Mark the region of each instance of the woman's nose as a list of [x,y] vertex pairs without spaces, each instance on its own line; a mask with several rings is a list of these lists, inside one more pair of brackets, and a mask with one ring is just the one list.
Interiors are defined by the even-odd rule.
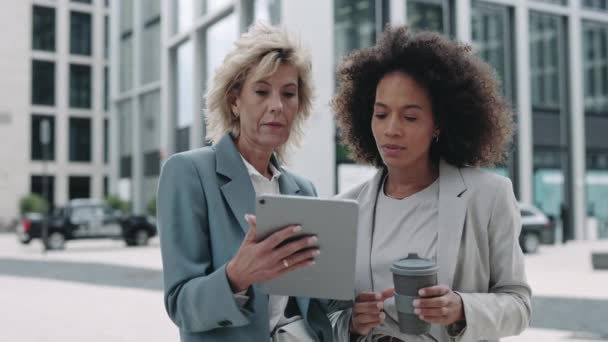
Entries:
[[283,103],[280,94],[275,94],[271,96],[270,101],[270,106],[271,112],[276,113],[281,113],[283,108]]
[[390,136],[399,136],[402,134],[401,125],[397,116],[389,116],[389,117],[386,122],[385,131],[385,135]]

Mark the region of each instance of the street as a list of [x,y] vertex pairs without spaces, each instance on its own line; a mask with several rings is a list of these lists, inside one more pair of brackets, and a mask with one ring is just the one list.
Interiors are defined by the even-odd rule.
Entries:
[[[177,329],[166,315],[162,300],[162,279],[160,253],[157,239],[153,239],[149,247],[127,248],[122,241],[103,240],[69,241],[66,250],[42,253],[40,243],[36,241],[26,246],[20,245],[12,234],[2,234],[0,241],[0,341],[46,342],[63,341],[119,342],[134,341],[158,342],[163,341],[179,341]],[[590,251],[608,251],[608,241],[595,242],[579,242],[549,247],[543,246],[538,254],[526,256],[527,273],[534,292],[534,316],[531,327],[520,336],[503,339],[508,342],[549,341],[607,341],[608,331],[605,321],[608,316],[608,271],[595,271],[591,270]]]

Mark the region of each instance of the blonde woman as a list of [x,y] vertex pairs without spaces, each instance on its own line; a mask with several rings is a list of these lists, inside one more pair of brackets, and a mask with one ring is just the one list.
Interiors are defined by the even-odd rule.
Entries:
[[259,291],[255,284],[310,265],[319,253],[315,237],[282,244],[287,239],[294,236],[302,228],[295,226],[286,227],[261,242],[255,240],[256,223],[253,214],[256,193],[265,193],[316,196],[316,191],[311,182],[284,169],[281,165],[287,146],[297,141],[303,124],[311,109],[311,63],[308,55],[284,30],[262,24],[256,24],[236,42],[236,46],[216,72],[207,94],[207,133],[214,145],[174,155],[163,165],[158,192],[158,215],[164,271],[165,303],[168,314],[179,328],[182,341],[331,341],[331,328],[323,305],[316,300],[267,295]]

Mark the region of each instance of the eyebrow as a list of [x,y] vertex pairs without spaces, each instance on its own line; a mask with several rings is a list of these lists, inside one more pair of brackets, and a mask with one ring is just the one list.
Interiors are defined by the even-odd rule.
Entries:
[[[402,106],[399,108],[400,110],[405,109],[416,109],[423,110],[423,109],[420,105],[414,104],[410,104]],[[383,107],[384,108],[388,108],[389,106],[383,103],[379,102],[375,102],[374,105],[375,106]]]
[[[273,86],[270,83],[264,80],[260,80],[253,83],[255,84],[260,83],[270,86]],[[293,82],[291,82],[289,83],[284,85],[281,87],[293,86],[297,87],[297,84]]]

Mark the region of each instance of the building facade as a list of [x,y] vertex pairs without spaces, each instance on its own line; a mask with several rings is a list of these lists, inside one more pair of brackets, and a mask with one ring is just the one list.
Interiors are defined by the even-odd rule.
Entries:
[[102,198],[109,191],[109,149],[107,143],[109,136],[109,88],[108,84],[109,50],[109,2],[102,0],[33,0],[3,2],[0,20],[11,30],[1,30],[0,38],[3,43],[0,49],[0,84],[3,90],[0,96],[0,187],[0,224],[12,221],[19,216],[18,202],[21,197],[30,193],[46,194],[51,206],[60,206],[74,198]]
[[[162,1],[160,7],[150,6],[154,1],[130,0],[113,7],[113,15],[117,17],[126,11],[135,24],[132,35],[116,29],[112,46],[116,47],[112,102],[119,131],[114,150],[112,188],[132,200],[136,210],[142,210],[153,197],[161,162],[173,153],[205,145],[204,112],[204,94],[208,80],[238,35],[253,21],[259,19],[282,25],[295,32],[312,53],[316,100],[303,145],[290,156],[289,167],[312,179],[322,196],[330,196],[364,179],[372,170],[352,164],[345,149],[338,143],[338,136],[328,104],[335,89],[335,66],[350,50],[373,45],[386,24],[407,24],[414,29],[434,30],[472,45],[475,52],[494,67],[504,93],[516,112],[516,137],[508,163],[490,171],[512,178],[518,199],[535,205],[561,222],[566,238],[589,239],[608,237],[608,140],[604,137],[608,129],[608,0],[310,0],[306,1],[266,0],[201,1],[191,0]],[[153,83],[141,83],[128,90],[115,91],[119,75],[124,78],[123,68],[130,68],[132,80],[138,80],[148,73],[155,74]],[[146,35],[146,13],[151,7],[159,8],[160,33],[153,33],[160,45],[150,44],[152,33]],[[143,64],[155,51],[160,51],[153,70]],[[144,95],[148,92],[157,92],[153,100],[146,105]],[[146,125],[149,117],[154,117],[154,125]]]

